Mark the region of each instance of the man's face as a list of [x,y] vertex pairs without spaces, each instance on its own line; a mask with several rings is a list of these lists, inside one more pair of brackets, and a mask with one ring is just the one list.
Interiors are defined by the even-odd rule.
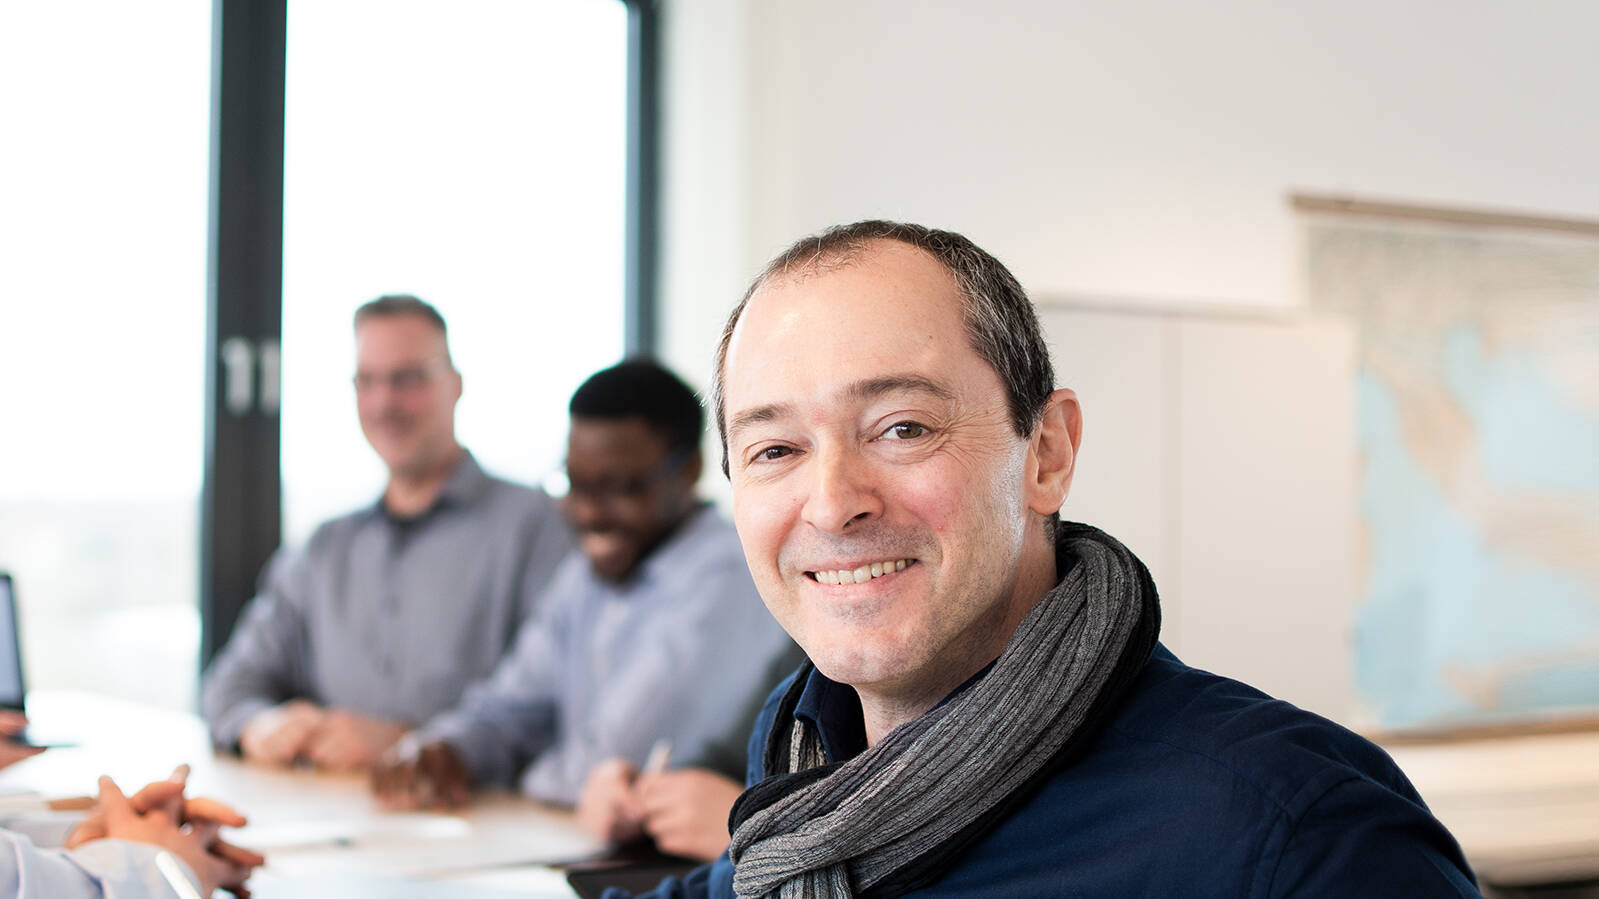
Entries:
[[640,561],[694,507],[694,487],[701,471],[698,451],[669,451],[667,439],[640,419],[571,419],[567,459],[568,493],[563,505],[568,520],[576,532],[578,542],[599,578],[618,582],[629,576]]
[[1037,599],[1018,584],[1018,564],[1025,540],[1043,541],[1041,517],[1028,514],[1029,441],[1014,433],[1000,376],[969,346],[960,293],[952,276],[933,257],[906,245],[884,240],[844,267],[770,282],[753,296],[734,332],[723,375],[735,520],[752,574],[771,612],[828,677],[862,688],[891,693],[965,676],[998,655],[1020,615]]
[[431,472],[455,447],[453,414],[461,392],[461,378],[448,363],[444,335],[419,315],[368,318],[356,328],[357,369],[355,379],[358,414],[364,435],[388,468],[391,477],[420,477]]

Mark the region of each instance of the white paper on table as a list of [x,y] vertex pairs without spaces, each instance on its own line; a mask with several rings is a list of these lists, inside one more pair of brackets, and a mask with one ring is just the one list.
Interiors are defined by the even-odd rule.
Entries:
[[[403,837],[392,833],[381,838],[359,837],[333,843],[307,844],[279,851],[266,851],[268,868],[288,878],[327,873],[358,873],[404,877],[429,877],[506,866],[561,862],[591,857],[596,849],[592,838],[568,828],[541,828],[532,822],[524,829],[487,828],[475,829],[463,819],[443,817],[464,827],[466,832]],[[254,847],[241,836],[238,844]]]
[[368,848],[398,849],[435,840],[461,839],[471,836],[473,829],[467,821],[457,816],[421,813],[364,816],[360,818],[321,820],[245,826],[234,831],[228,841],[275,856],[306,852]]

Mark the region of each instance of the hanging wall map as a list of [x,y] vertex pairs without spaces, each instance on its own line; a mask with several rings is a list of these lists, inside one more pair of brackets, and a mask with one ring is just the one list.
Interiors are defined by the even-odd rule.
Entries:
[[1599,235],[1329,216],[1307,219],[1310,300],[1316,311],[1349,318],[1357,336],[1356,429],[1360,461],[1360,604],[1355,629],[1355,672],[1361,697],[1383,726],[1393,728],[1516,721],[1599,712]]

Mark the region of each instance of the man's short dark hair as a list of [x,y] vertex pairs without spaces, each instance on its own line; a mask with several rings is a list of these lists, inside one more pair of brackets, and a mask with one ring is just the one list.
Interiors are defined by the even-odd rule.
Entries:
[[358,330],[365,321],[381,318],[388,319],[412,316],[421,318],[435,328],[446,341],[445,357],[453,369],[453,362],[449,356],[447,326],[443,317],[434,306],[411,294],[391,294],[381,296],[359,306],[353,315],[353,327]]
[[704,410],[693,390],[669,370],[649,358],[634,358],[595,373],[580,386],[571,398],[568,411],[573,418],[612,420],[638,418],[666,439],[669,451],[698,449],[704,426]]
[[871,220],[833,227],[819,234],[801,239],[770,262],[754,281],[728,319],[716,353],[712,387],[713,406],[722,446],[722,469],[729,474],[725,414],[725,364],[733,332],[750,298],[773,278],[800,277],[850,265],[877,241],[894,241],[920,249],[935,258],[954,277],[965,302],[964,318],[970,345],[993,369],[1005,385],[1009,415],[1016,433],[1026,438],[1039,422],[1054,389],[1054,370],[1033,305],[1018,281],[1000,261],[960,234],[899,222]]

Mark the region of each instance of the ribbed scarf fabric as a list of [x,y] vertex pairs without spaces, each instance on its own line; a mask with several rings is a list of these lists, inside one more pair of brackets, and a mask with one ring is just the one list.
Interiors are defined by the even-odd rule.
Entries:
[[1030,610],[989,672],[937,707],[888,733],[879,743],[844,764],[826,764],[819,735],[793,713],[811,668],[808,662],[781,702],[767,742],[764,780],[742,795],[732,812],[734,887],[739,897],[889,897],[933,883],[1047,777],[1071,761],[1119,701],[1153,651],[1160,619],[1157,595],[1146,567],[1117,540],[1087,525],[1062,522],[1056,531],[1057,570],[1067,574]]

